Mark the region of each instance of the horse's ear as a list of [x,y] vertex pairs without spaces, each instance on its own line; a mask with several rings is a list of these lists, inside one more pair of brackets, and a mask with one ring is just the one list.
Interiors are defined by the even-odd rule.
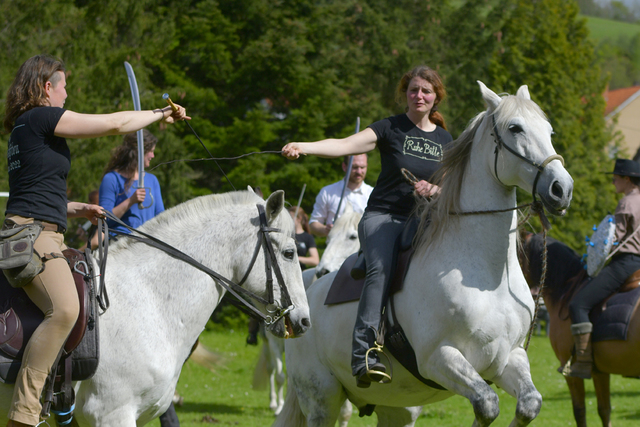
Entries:
[[518,90],[516,94],[516,96],[529,100],[531,99],[530,96],[530,94],[528,90],[528,86],[526,85],[522,85]]
[[502,99],[494,92],[488,88],[485,84],[480,81],[477,81],[480,87],[482,95],[484,99],[490,110],[495,110],[500,103]]
[[255,192],[251,186],[249,184],[247,187],[247,191],[251,192],[251,193],[255,194]]
[[348,214],[346,213],[351,213],[354,211],[353,208],[353,207],[350,201],[346,201],[345,208],[343,215]]
[[284,207],[285,198],[284,197],[284,190],[277,190],[270,195],[266,201],[265,207],[267,219],[267,222],[270,223],[278,216]]

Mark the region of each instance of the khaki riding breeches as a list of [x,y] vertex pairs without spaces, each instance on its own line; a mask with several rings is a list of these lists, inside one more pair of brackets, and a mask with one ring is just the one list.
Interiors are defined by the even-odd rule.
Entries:
[[[60,351],[77,320],[79,313],[79,302],[73,277],[65,257],[46,260],[44,271],[23,288],[29,297],[44,314],[44,320],[37,328],[27,344],[22,361],[22,365],[17,377],[8,419],[34,426],[39,423],[42,408],[39,400],[47,377]],[[34,246],[39,255],[51,254],[62,255],[62,251],[66,249],[63,234],[52,231],[42,231]],[[9,214],[7,218],[19,224],[33,223],[33,219]]]

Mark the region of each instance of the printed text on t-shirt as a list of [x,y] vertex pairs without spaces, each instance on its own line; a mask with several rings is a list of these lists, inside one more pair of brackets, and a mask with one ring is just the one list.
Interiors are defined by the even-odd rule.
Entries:
[[403,145],[403,154],[412,156],[427,160],[441,162],[443,153],[441,145],[437,143],[425,138],[407,135]]

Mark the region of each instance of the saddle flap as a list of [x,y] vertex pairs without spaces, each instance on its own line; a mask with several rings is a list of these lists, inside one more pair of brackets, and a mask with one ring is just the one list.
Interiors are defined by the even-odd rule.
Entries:
[[17,357],[23,344],[23,333],[20,320],[13,309],[9,308],[6,312],[0,314],[0,349],[12,357]]
[[69,262],[78,294],[80,309],[78,319],[65,344],[65,350],[68,354],[75,349],[81,341],[87,328],[89,317],[89,286],[83,278],[90,273],[83,253],[75,249],[70,248],[63,251],[63,253]]

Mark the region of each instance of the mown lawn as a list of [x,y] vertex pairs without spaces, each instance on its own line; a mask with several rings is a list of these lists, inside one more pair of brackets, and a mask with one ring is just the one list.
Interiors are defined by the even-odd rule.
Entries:
[[[206,330],[201,337],[202,342],[225,358],[225,362],[214,373],[190,361],[185,366],[177,389],[184,398],[184,405],[177,410],[182,427],[202,427],[207,425],[270,426],[274,418],[268,407],[268,391],[251,390],[251,379],[260,348],[245,345],[245,330],[218,331]],[[543,396],[543,405],[540,415],[531,425],[545,427],[574,426],[570,397],[562,376],[555,371],[558,363],[545,336],[534,336],[529,349],[534,382]],[[612,422],[615,427],[640,426],[640,380],[613,377],[611,382],[613,411]],[[416,425],[421,426],[470,426],[473,421],[472,408],[467,400],[458,396],[426,407]],[[497,390],[500,400],[501,414],[493,425],[506,427],[513,417],[516,401],[502,390]],[[592,383],[587,381],[588,424],[592,426],[601,426],[597,413],[597,406]],[[376,426],[376,417],[359,418],[355,411],[349,426]],[[159,426],[157,419],[150,425]]]

